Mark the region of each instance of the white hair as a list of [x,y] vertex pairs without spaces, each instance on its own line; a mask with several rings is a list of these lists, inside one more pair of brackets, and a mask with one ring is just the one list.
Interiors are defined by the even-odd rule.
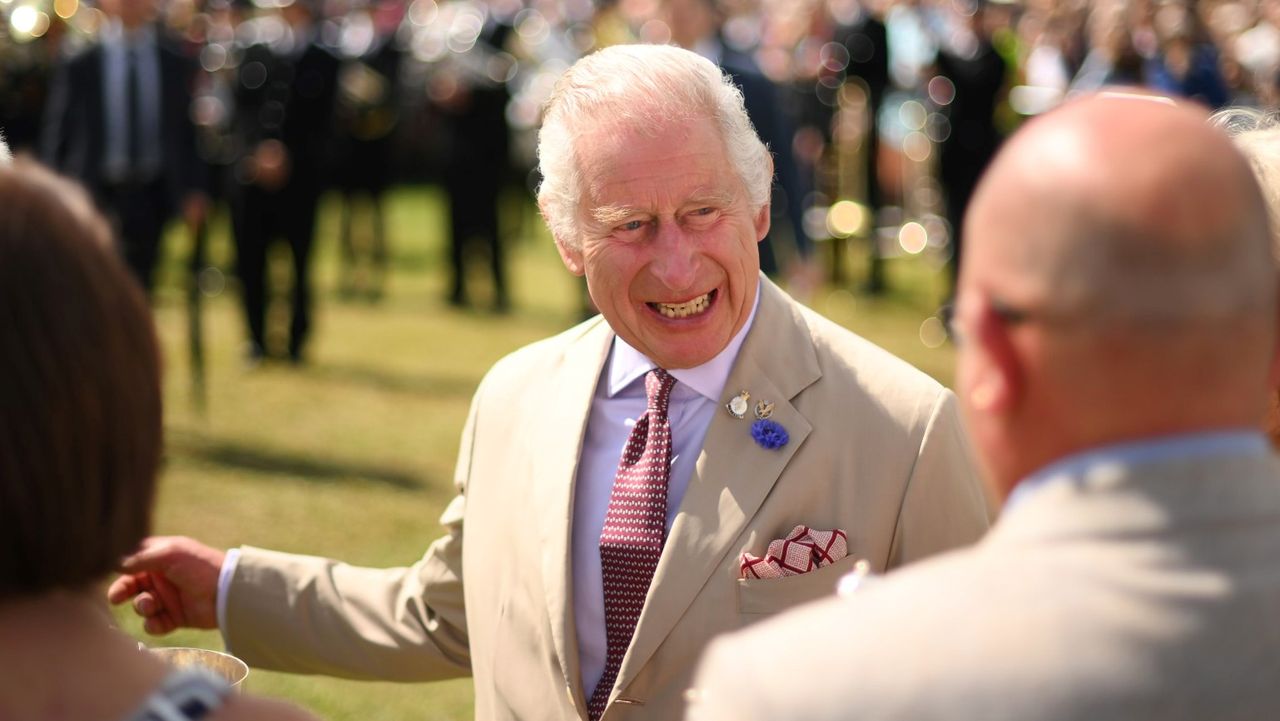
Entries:
[[4,137],[3,132],[0,132],[0,167],[10,164],[12,160],[12,155]]
[[745,110],[741,91],[715,64],[690,51],[671,46],[647,45],[621,45],[605,48],[576,62],[558,81],[546,104],[537,149],[542,180],[538,192],[539,205],[555,239],[572,247],[579,247],[579,208],[584,184],[575,141],[589,130],[617,126],[631,131],[648,132],[694,118],[711,118],[718,124],[729,161],[746,187],[752,212],[757,211],[769,201],[773,171],[768,149],[758,137]]
[[1273,253],[1280,259],[1280,115],[1267,113],[1253,108],[1233,107],[1214,114],[1210,122],[1224,130],[1249,162],[1268,208],[1273,239]]

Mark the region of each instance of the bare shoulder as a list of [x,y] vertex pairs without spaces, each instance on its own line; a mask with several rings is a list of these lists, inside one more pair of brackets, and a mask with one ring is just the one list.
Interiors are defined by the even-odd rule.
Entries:
[[317,717],[293,704],[266,698],[251,696],[234,696],[214,714],[208,717],[208,721],[318,721]]

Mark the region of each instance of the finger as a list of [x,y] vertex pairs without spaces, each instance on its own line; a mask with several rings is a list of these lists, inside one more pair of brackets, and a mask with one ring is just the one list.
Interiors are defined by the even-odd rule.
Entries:
[[151,574],[150,579],[152,586],[152,592],[159,606],[159,612],[169,616],[174,626],[181,626],[186,625],[186,614],[180,591],[167,577]]
[[132,603],[132,607],[136,614],[144,618],[149,618],[163,613],[163,608],[161,604],[151,592],[142,592],[135,596]]
[[177,626],[164,614],[146,618],[143,625],[144,631],[152,635],[165,635],[175,630]]
[[107,599],[112,604],[118,605],[132,598],[141,590],[137,580],[134,575],[121,575],[114,580],[107,589]]
[[136,573],[148,571],[162,571],[170,551],[167,537],[149,537],[143,541],[139,549],[122,560],[121,565],[122,570],[128,573]]

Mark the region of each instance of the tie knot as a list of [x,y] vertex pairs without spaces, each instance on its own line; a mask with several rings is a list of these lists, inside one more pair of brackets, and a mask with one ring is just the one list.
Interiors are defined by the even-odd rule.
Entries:
[[663,413],[667,412],[670,393],[672,388],[676,382],[675,378],[666,371],[660,368],[654,368],[645,375],[645,383],[648,405],[647,410]]

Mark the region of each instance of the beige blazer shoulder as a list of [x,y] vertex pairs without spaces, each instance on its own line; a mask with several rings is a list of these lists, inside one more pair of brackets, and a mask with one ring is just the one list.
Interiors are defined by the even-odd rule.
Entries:
[[[1280,717],[1280,573],[1280,465],[1275,457],[1239,456],[1129,467],[1106,463],[1078,477],[1058,479],[1003,516],[982,543],[867,582],[849,596],[810,605],[712,644],[698,674],[690,721],[829,721],[853,719],[932,721],[1142,721],[1245,720]],[[814,668],[829,669],[819,688],[778,685],[778,649]]]

